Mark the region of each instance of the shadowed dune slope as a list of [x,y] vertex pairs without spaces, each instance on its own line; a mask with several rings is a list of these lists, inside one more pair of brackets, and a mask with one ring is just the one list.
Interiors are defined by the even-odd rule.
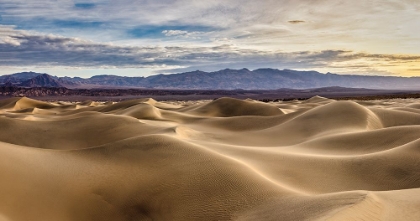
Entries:
[[305,101],[263,103],[258,101],[221,98],[213,101],[181,102],[161,102],[151,99],[141,99],[119,102],[43,102],[26,98],[13,98],[0,101],[0,220],[64,220],[287,220],[420,220],[420,111],[420,101],[413,99],[402,100],[354,101],[337,101],[317,96]]

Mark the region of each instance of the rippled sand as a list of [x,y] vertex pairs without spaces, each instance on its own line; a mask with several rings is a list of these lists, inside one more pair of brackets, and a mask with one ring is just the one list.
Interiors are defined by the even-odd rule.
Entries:
[[309,100],[272,103],[224,98],[213,101],[187,102],[158,102],[152,99],[133,100],[117,103],[84,102],[80,103],[49,103],[23,98],[14,98],[0,101],[0,220],[232,220],[420,220],[420,100],[338,101],[315,97]]

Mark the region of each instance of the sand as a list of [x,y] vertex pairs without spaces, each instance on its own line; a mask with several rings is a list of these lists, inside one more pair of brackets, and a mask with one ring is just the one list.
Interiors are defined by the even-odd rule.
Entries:
[[152,99],[143,99],[120,102],[43,102],[24,98],[0,99],[0,221],[19,220],[63,220],[307,220],[420,220],[420,100],[337,101],[314,96],[310,100],[268,103],[228,98],[221,98],[214,101],[178,102],[158,102]]

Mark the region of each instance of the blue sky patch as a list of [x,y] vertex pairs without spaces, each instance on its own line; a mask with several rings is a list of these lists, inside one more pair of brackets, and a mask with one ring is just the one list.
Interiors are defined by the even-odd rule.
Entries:
[[95,21],[71,20],[51,20],[43,18],[33,18],[30,22],[23,20],[21,20],[14,18],[7,17],[7,20],[5,17],[0,23],[4,25],[16,25],[17,29],[30,30],[45,31],[54,32],[59,31],[63,29],[99,29],[108,23]]
[[131,29],[130,29],[126,32],[132,37],[138,38],[153,37],[163,36],[165,34],[161,33],[165,30],[178,30],[192,32],[206,32],[213,31],[216,29],[215,28],[207,26],[199,26],[177,25],[163,25],[159,26],[149,25],[142,25],[144,26],[139,26],[135,28]]
[[95,7],[97,5],[93,3],[78,3],[74,4],[75,9],[76,8],[83,9],[91,9]]
[[105,24],[104,22],[90,21],[72,20],[54,20],[52,23],[53,25],[58,27],[61,28],[75,28],[79,29],[94,28],[98,28]]

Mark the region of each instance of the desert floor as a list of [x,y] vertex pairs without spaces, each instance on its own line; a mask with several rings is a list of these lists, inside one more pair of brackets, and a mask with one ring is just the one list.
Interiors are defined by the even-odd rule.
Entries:
[[109,102],[43,102],[26,98],[13,98],[0,101],[0,221],[18,220],[55,221],[78,220],[357,220],[420,220],[420,100],[406,99],[367,101],[337,101],[314,96],[310,100],[268,103],[222,98],[213,101],[175,102],[158,102],[152,99],[131,100],[117,103]]

